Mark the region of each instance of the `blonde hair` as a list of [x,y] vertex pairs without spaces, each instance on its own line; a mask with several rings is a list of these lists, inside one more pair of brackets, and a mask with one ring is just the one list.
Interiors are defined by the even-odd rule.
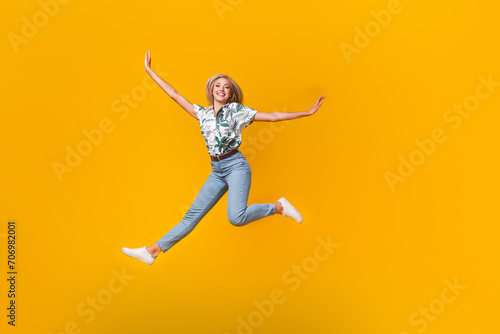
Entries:
[[235,102],[241,104],[243,100],[243,94],[241,89],[234,80],[229,77],[228,75],[220,73],[213,76],[207,81],[206,86],[206,94],[209,105],[213,105],[214,103],[213,90],[216,80],[223,78],[227,79],[229,81],[231,93],[231,97],[228,99],[227,103],[231,103]]

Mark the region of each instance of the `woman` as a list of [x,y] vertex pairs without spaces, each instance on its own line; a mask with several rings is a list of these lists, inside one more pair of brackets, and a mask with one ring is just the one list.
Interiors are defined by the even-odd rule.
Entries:
[[180,223],[179,223],[157,242],[147,247],[133,249],[123,248],[123,253],[152,265],[159,254],[168,250],[193,230],[198,223],[210,210],[227,191],[228,193],[228,202],[227,206],[228,218],[233,225],[242,226],[268,216],[279,214],[301,223],[302,218],[299,212],[283,197],[273,204],[254,204],[247,206],[251,180],[251,171],[248,163],[238,148],[241,143],[241,130],[255,121],[267,121],[272,122],[295,119],[312,115],[318,110],[325,96],[320,97],[310,110],[302,112],[276,112],[268,113],[258,112],[241,104],[243,96],[240,88],[231,78],[223,74],[218,74],[209,79],[206,86],[206,93],[209,104],[214,105],[206,108],[191,103],[160,77],[151,68],[151,57],[149,49],[145,56],[145,65],[146,71],[163,90],[190,115],[198,120],[211,160],[212,171],[193,203]]

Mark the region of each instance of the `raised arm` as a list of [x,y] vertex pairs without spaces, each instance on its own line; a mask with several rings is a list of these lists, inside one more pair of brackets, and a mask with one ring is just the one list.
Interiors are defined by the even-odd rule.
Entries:
[[291,120],[313,115],[322,105],[322,101],[326,96],[322,95],[310,109],[306,111],[298,112],[272,112],[268,113],[264,112],[258,112],[254,117],[253,121],[263,121],[274,122],[287,120]]
[[181,95],[169,84],[165,81],[156,73],[152,70],[151,65],[151,57],[149,49],[145,56],[145,67],[146,71],[151,77],[160,87],[171,98],[188,113],[195,118],[197,118],[194,108],[193,104],[191,103],[185,98]]

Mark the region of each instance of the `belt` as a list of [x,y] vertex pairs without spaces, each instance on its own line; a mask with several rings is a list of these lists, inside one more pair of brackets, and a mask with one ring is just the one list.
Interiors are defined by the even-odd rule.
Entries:
[[238,149],[234,149],[224,154],[217,156],[211,156],[211,160],[214,161],[219,161],[231,156],[239,152]]

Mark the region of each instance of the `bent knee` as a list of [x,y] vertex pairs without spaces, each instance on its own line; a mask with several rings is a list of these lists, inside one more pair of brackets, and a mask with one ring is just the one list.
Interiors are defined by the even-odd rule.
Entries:
[[245,225],[245,219],[244,215],[235,216],[233,215],[229,215],[228,218],[229,221],[232,225],[237,226],[241,226]]

